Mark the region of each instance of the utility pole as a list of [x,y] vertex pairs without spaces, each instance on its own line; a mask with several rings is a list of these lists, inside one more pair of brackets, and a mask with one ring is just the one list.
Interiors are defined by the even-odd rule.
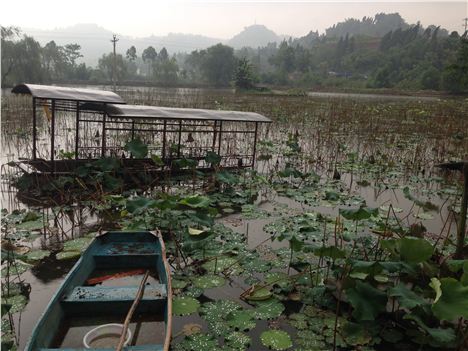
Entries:
[[466,33],[468,26],[468,18],[465,18],[463,19],[464,23],[464,33]]
[[116,92],[116,69],[117,71],[116,62],[116,44],[119,39],[117,39],[117,37],[114,33],[113,38],[111,41],[113,44],[113,68],[112,72],[113,88],[114,92]]

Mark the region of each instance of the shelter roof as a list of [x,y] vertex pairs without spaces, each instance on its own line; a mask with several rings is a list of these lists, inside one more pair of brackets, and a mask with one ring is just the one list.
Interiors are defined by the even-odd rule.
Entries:
[[176,108],[151,106],[137,105],[114,105],[110,104],[105,106],[106,112],[110,118],[138,118],[184,120],[200,120],[223,121],[250,122],[257,122],[270,123],[271,119],[258,113],[237,111],[215,110],[202,109]]
[[115,92],[94,89],[90,89],[69,87],[52,86],[48,85],[26,84],[19,84],[12,89],[12,93],[21,94],[29,94],[36,98],[47,99],[52,99],[73,101],[94,102],[121,104],[125,104],[125,101],[118,95]]

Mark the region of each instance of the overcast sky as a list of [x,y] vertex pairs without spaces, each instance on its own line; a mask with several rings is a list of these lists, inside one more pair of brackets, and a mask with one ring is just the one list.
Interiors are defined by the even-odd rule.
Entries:
[[151,35],[164,35],[170,32],[199,34],[224,39],[229,38],[241,31],[244,27],[254,24],[263,24],[277,33],[295,36],[303,36],[311,30],[322,32],[328,27],[347,18],[360,18],[382,12],[388,13],[398,12],[410,23],[416,23],[419,19],[424,26],[431,24],[439,25],[450,30],[463,31],[463,18],[468,17],[467,8],[467,1],[373,1],[309,1],[305,2],[271,1],[175,1],[139,0],[125,1],[109,0],[27,0],[15,1],[7,0],[0,4],[0,24],[5,25],[14,25],[25,28],[48,29],[61,28],[80,23],[94,23],[119,34],[137,37],[143,37]]

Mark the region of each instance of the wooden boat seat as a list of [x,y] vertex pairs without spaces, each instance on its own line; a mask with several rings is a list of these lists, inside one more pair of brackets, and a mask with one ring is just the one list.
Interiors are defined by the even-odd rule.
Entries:
[[157,247],[153,243],[145,242],[109,242],[111,243],[106,243],[99,246],[93,256],[147,256],[157,256],[160,254]]
[[[96,302],[133,302],[138,290],[139,286],[122,286],[118,287],[108,286],[79,286],[74,288],[70,294],[64,297],[62,301],[66,303]],[[143,301],[150,301],[166,299],[167,295],[166,284],[152,284],[146,286],[142,300]]]
[[[153,344],[149,345],[142,345],[128,346],[123,348],[124,351],[163,351],[163,345],[157,344]],[[89,351],[89,349],[81,348],[40,348],[39,351]],[[115,349],[111,348],[104,348],[98,349],[92,349],[92,350],[97,351],[115,351]]]

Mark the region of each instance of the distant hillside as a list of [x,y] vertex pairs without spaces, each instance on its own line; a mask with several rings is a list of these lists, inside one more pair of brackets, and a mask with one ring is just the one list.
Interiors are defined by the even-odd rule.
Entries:
[[263,25],[250,25],[252,26],[245,27],[243,31],[236,35],[226,43],[229,45],[237,49],[244,47],[249,47],[254,48],[266,46],[269,43],[276,42],[280,42],[284,37],[279,36],[274,32]]
[[346,19],[344,22],[340,22],[325,30],[328,37],[339,37],[348,35],[361,35],[373,37],[382,37],[389,32],[398,29],[406,29],[411,26],[401,17],[399,13],[392,13],[390,14],[380,13],[372,17],[363,17],[362,20],[353,18]]
[[99,58],[105,53],[112,52],[112,45],[110,41],[113,34],[117,34],[119,39],[117,46],[117,52],[125,55],[127,49],[133,45],[137,50],[137,54],[139,57],[145,48],[152,46],[158,51],[164,47],[172,54],[179,52],[190,52],[194,50],[205,48],[223,41],[221,39],[211,38],[200,35],[172,33],[165,36],[152,36],[144,38],[135,38],[110,31],[95,24],[79,24],[64,28],[58,28],[54,30],[47,30],[23,29],[24,33],[32,36],[43,45],[53,40],[59,45],[63,45],[71,43],[78,43],[81,47],[82,61],[89,65],[93,66],[97,65]]

